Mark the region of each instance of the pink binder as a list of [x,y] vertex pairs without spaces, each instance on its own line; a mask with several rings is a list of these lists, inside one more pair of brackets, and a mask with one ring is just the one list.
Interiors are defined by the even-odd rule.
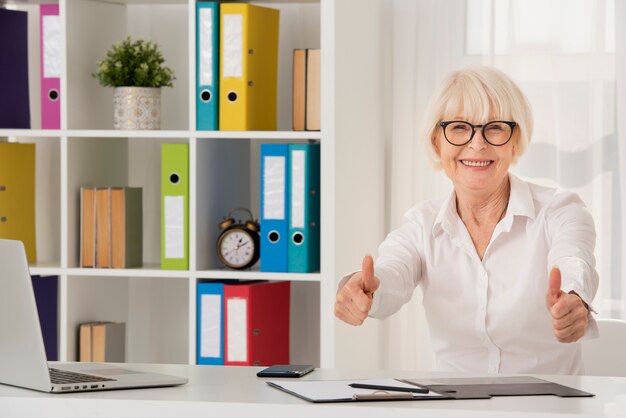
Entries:
[[60,129],[60,82],[62,53],[61,28],[58,4],[40,4],[40,35],[41,79],[41,125],[42,129]]

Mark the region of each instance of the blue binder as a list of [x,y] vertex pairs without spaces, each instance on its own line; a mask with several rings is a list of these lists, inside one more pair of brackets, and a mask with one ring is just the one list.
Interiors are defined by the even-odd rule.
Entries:
[[320,267],[320,144],[290,144],[289,149],[289,161],[290,207],[288,253],[288,271],[305,273],[319,271]]
[[260,201],[261,247],[260,270],[264,272],[288,272],[288,237],[289,201],[289,179],[288,174],[289,162],[289,144],[261,144],[260,149],[261,162]]
[[224,365],[224,360],[224,283],[218,282],[202,282],[197,284],[197,364],[204,365]]
[[218,2],[197,2],[196,7],[196,87],[197,92],[196,103],[196,122],[197,130],[218,130],[218,108],[219,52],[218,48],[219,42],[219,24],[220,16]]

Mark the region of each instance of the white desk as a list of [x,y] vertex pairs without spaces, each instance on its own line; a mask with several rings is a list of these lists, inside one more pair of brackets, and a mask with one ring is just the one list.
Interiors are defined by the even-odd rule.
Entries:
[[[49,394],[7,386],[0,384],[0,417],[4,418],[41,416],[70,418],[87,417],[142,417],[159,418],[163,417],[190,418],[202,417],[223,418],[293,417],[306,418],[357,417],[361,418],[402,417],[525,417],[530,416],[539,418],[547,416],[570,417],[626,417],[626,378],[559,376],[536,376],[596,394],[594,398],[561,398],[553,396],[519,397],[497,397],[487,400],[400,401],[322,404],[309,403],[266,385],[264,380],[278,380],[257,378],[255,374],[261,368],[171,365],[145,365],[133,364],[126,367],[187,377],[190,383],[179,387],[62,394]],[[454,375],[421,372],[355,371],[328,369],[319,369],[300,379],[322,380],[385,377],[424,378]]]

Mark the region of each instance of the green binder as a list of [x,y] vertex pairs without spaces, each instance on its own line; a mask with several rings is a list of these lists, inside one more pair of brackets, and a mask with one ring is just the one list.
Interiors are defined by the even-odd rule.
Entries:
[[189,144],[162,144],[161,153],[161,268],[168,270],[187,270],[189,265]]

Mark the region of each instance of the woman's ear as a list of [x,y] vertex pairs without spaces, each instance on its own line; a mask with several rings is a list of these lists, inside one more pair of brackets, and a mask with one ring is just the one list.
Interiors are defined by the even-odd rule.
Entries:
[[433,149],[438,157],[441,158],[440,148],[439,143],[439,141],[436,135],[434,135],[431,139],[431,141]]

